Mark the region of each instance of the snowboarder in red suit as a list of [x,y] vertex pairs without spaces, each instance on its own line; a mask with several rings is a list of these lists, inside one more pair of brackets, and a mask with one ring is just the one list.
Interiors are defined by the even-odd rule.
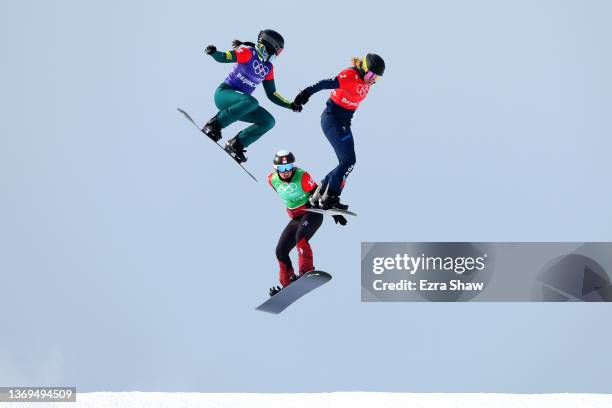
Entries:
[[331,93],[321,117],[321,125],[323,132],[335,151],[339,163],[322,181],[320,187],[311,198],[311,205],[325,209],[333,208],[343,210],[347,210],[348,206],[340,203],[340,195],[348,177],[356,162],[353,136],[351,128],[351,120],[360,103],[364,100],[371,88],[383,74],[385,69],[385,62],[379,55],[369,53],[362,59],[356,57],[352,59],[352,67],[341,71],[336,77],[319,81],[319,82],[306,88],[297,95],[294,101],[294,110],[298,112],[314,93],[324,89],[331,89]]

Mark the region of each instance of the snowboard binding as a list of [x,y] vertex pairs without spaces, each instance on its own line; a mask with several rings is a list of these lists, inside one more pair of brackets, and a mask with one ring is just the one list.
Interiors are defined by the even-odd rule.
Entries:
[[319,208],[324,210],[335,209],[341,210],[345,211],[348,210],[349,206],[341,203],[339,194],[333,191],[328,188],[325,193],[321,197],[319,200]]
[[216,115],[208,121],[202,129],[203,133],[216,143],[222,138],[221,127],[218,122]]
[[309,204],[311,208],[319,208],[319,203],[322,193],[322,189],[324,188],[320,185],[318,185],[314,192],[309,198]]
[[[276,286],[274,286],[269,289],[269,293],[270,297],[271,297],[278,293],[283,289],[286,287]],[[300,278],[301,276],[300,274],[299,276],[294,274],[293,275],[290,279],[290,284],[294,282]]]
[[226,144],[225,147],[226,152],[239,164],[247,161],[247,157],[243,154],[247,152],[246,150],[239,140],[237,135],[236,137],[229,139]]

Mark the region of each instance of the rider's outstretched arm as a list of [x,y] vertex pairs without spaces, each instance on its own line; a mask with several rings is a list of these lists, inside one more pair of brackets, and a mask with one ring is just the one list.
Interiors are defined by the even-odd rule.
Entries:
[[306,96],[310,97],[315,93],[325,89],[336,89],[340,87],[340,83],[338,77],[332,77],[334,78],[325,79],[321,80],[314,84],[306,88],[302,91]]
[[279,106],[286,108],[291,109],[291,101],[284,98],[276,91],[275,82],[273,78],[267,79],[263,81],[263,86],[266,94],[270,101]]
[[204,52],[212,57],[216,61],[222,63],[236,63],[234,62],[242,63],[247,62],[250,58],[249,52],[245,52],[245,48],[238,48],[234,50],[230,50],[225,52],[218,51],[214,45],[210,45],[205,48]]
[[294,103],[300,106],[306,104],[311,96],[315,93],[322,90],[327,89],[336,89],[340,87],[340,82],[337,76],[333,78],[325,79],[321,80],[314,84],[306,88],[299,93],[295,98]]

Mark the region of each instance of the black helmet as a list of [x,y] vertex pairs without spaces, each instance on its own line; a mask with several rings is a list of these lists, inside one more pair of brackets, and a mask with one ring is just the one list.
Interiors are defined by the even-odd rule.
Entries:
[[282,51],[284,47],[284,39],[281,34],[271,29],[261,30],[258,36],[258,43],[261,43],[264,47],[268,55],[274,55],[278,56]]
[[384,60],[380,56],[376,54],[368,53],[363,60],[362,67],[365,73],[370,71],[379,76],[383,76],[385,69],[385,64]]
[[292,164],[295,162],[295,158],[293,154],[291,152],[284,150],[280,150],[275,155],[273,163],[275,167],[279,165]]

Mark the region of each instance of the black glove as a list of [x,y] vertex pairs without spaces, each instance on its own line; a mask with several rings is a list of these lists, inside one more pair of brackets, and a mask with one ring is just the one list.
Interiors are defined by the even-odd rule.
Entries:
[[209,55],[210,55],[216,52],[217,50],[217,48],[213,45],[209,45],[205,48],[204,52]]
[[304,107],[300,104],[298,104],[294,101],[295,102],[292,102],[290,107],[292,111],[297,112],[301,112],[303,108]]
[[306,91],[302,91],[295,97],[294,102],[298,105],[304,105],[308,102],[310,95],[308,95]]
[[344,226],[347,224],[347,220],[344,216],[340,215],[333,215],[334,222],[337,224],[341,224],[339,225]]

